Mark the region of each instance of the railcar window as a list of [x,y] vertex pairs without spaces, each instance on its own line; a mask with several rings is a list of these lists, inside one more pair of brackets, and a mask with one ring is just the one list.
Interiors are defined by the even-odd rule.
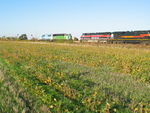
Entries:
[[45,35],[42,35],[42,37],[45,37]]

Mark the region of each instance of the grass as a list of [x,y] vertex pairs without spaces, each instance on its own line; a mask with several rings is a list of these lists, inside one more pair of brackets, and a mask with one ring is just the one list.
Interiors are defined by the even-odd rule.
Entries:
[[[102,112],[106,113],[113,112],[121,113],[140,112],[150,112],[150,66],[150,51],[147,49],[143,49],[142,47],[138,49],[134,47],[130,46],[112,45],[109,47],[108,45],[94,46],[90,46],[84,45],[79,46],[72,44],[58,44],[52,43],[48,44],[9,42],[0,42],[0,70],[2,70],[4,74],[3,78],[1,81],[0,97],[2,97],[2,101],[0,105],[0,110],[3,112],[19,112],[23,111],[36,112],[54,112],[61,113],[65,112],[72,113],[76,112],[79,113],[87,112],[91,113]],[[21,99],[22,104],[16,102]],[[13,92],[7,89],[13,89],[14,94]],[[8,82],[10,84],[5,84]],[[18,95],[21,94],[21,97]]]
[[13,77],[9,76],[8,77],[9,73],[10,70],[5,67],[4,69],[2,62],[4,63],[1,59],[0,68],[2,71],[6,73],[2,73],[0,70],[0,101],[1,99],[0,108],[0,112],[3,113],[18,113],[23,112],[21,113],[29,112],[36,113],[40,112],[44,112],[44,111],[48,113],[49,111],[48,107],[46,105],[42,104],[39,103],[37,98],[33,97],[34,96],[29,95],[28,91],[22,87],[21,86],[21,85],[17,83]]

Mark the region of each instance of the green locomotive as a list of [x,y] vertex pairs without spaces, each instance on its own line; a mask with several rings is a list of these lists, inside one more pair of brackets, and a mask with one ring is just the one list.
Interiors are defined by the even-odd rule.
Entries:
[[70,34],[45,34],[41,36],[40,39],[41,40],[52,40],[50,41],[57,40],[71,40],[72,39],[72,35]]
[[71,34],[53,34],[53,39],[56,40],[71,40],[72,38]]

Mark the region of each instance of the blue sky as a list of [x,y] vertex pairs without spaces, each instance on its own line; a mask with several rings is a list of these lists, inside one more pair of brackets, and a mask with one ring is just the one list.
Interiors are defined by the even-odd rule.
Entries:
[[150,0],[0,0],[0,36],[6,35],[7,36],[16,36],[16,34],[21,34],[23,33],[32,34],[35,36],[39,36],[45,33],[71,33],[75,36],[80,36],[81,33],[86,32],[98,32],[109,31],[132,30],[150,30],[150,12],[149,14],[150,9],[149,4],[150,4]]

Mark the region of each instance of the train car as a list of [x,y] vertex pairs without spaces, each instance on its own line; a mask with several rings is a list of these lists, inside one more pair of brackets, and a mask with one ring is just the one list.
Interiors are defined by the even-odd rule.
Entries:
[[72,35],[70,34],[46,34],[42,35],[39,39],[40,40],[51,40],[49,41],[58,40],[71,40],[72,39]]
[[113,43],[140,43],[149,44],[150,42],[150,30],[146,30],[148,31],[126,31],[112,32],[108,32],[92,33],[83,33],[81,37],[80,38],[81,41],[86,42],[98,42]]
[[39,39],[40,40],[52,40],[53,39],[53,35],[51,34],[46,34],[42,35]]
[[80,38],[81,41],[86,42],[108,42],[106,41],[112,38],[112,36],[111,32],[100,32],[98,33],[83,33],[81,37]]
[[121,32],[114,32],[112,33],[114,38],[111,40],[111,42],[116,43],[150,43],[150,30],[148,31],[127,31],[123,32],[125,31]]
[[53,40],[71,40],[72,39],[72,35],[70,34],[53,34]]

